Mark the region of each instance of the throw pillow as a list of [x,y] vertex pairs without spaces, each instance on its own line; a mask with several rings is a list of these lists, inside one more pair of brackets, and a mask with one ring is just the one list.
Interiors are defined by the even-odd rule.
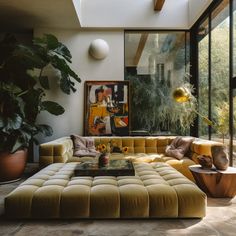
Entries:
[[99,152],[96,151],[94,144],[94,139],[89,137],[83,137],[76,135],[72,135],[70,136],[73,142],[74,150],[74,151],[73,155],[79,157],[87,156],[96,157]]
[[190,146],[194,139],[193,137],[176,137],[172,142],[171,144],[167,146],[165,151],[166,155],[173,157],[180,160],[181,159],[182,159],[189,150]]
[[79,150],[85,150],[87,149],[86,144],[86,139],[83,137],[82,137],[74,134],[70,136],[73,142],[74,150],[74,151]]
[[86,145],[87,149],[93,152],[96,151],[94,140],[95,139],[91,137],[87,137],[85,138],[86,140]]

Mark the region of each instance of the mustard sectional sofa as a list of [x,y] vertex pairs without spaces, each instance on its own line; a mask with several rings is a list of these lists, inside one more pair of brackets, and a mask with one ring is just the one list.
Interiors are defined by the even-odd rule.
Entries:
[[129,153],[125,154],[119,153],[111,153],[110,159],[132,159],[135,171],[135,176],[114,176],[80,177],[74,175],[74,171],[78,163],[82,161],[94,160],[94,157],[83,157],[79,158],[73,156],[73,144],[71,138],[65,137],[46,143],[40,145],[40,165],[42,169],[19,186],[5,198],[5,215],[10,218],[42,218],[59,219],[100,218],[201,218],[205,216],[206,210],[206,195],[194,184],[192,176],[188,169],[189,165],[195,164],[197,155],[211,155],[211,145],[222,145],[215,142],[200,139],[196,139],[192,142],[189,156],[179,160],[166,156],[165,153],[166,146],[170,144],[174,137],[95,137],[95,145],[111,143],[112,142],[121,147],[128,147]]
[[[121,148],[124,147],[128,147],[128,154],[118,153],[111,153],[110,156],[111,159],[129,159],[134,161],[132,162],[141,163],[164,162],[173,167],[189,179],[195,181],[188,167],[191,165],[198,164],[197,157],[200,155],[206,155],[211,156],[211,147],[214,145],[224,145],[218,142],[196,138],[195,138],[190,147],[190,151],[187,156],[180,160],[173,157],[166,156],[165,151],[166,147],[170,144],[175,137],[173,136],[151,136],[135,137],[131,136],[125,137],[94,137],[95,145],[96,146],[100,144],[117,143],[115,144]],[[39,159],[40,167],[42,168],[50,164],[55,163],[82,162],[85,161],[94,160],[94,157],[77,157],[73,156],[73,143],[70,137],[63,137],[53,141],[41,144],[39,149],[40,155]]]

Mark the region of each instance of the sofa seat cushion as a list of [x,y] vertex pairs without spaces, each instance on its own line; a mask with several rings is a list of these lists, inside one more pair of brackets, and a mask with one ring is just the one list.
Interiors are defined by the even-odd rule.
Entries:
[[142,162],[146,163],[159,162],[163,162],[162,156],[163,156],[162,154],[152,153],[147,154],[145,153],[133,153],[135,154],[130,154],[124,155],[124,158],[128,160],[132,160],[130,161],[137,163],[142,163]]
[[188,167],[192,165],[195,165],[195,162],[186,157],[182,158],[184,159],[178,160],[174,159],[170,160],[168,160],[165,162],[174,168],[185,176],[192,181],[195,182],[195,181]]
[[97,157],[86,156],[82,157],[72,156],[73,157],[69,157],[67,161],[68,163],[73,162],[81,162],[92,161],[92,162],[98,159]]
[[150,218],[158,218],[163,217],[175,218],[179,217],[184,218],[194,217],[201,218],[205,216],[206,202],[206,195],[192,182],[166,163],[134,163],[136,176],[120,176],[116,177],[108,176],[86,177],[78,177],[74,176],[74,170],[78,163],[58,163],[50,165],[34,175],[24,182],[5,198],[5,210],[6,216],[13,218],[66,218],[70,219],[81,218]]
[[[164,155],[163,154],[151,153],[148,154],[144,153],[134,153],[130,154],[116,153],[111,153],[110,155],[110,159],[113,160],[118,160],[123,159],[130,160],[134,162],[144,162],[148,163],[155,162],[164,162],[165,160],[163,159]],[[68,162],[78,162],[93,161],[91,162],[98,160],[98,157],[93,158],[95,157],[86,156],[82,157],[73,156],[68,159]],[[171,159],[175,159],[170,157],[168,160]]]

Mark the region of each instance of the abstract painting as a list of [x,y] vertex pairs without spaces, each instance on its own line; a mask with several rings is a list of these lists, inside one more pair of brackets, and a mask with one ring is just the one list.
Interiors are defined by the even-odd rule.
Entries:
[[118,136],[122,136],[129,135],[129,81],[85,81],[85,106],[84,129],[84,135],[89,136],[107,136],[111,135]]

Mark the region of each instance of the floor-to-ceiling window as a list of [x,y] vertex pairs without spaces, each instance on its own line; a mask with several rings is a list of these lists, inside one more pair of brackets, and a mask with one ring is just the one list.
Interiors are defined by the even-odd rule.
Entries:
[[125,31],[125,79],[131,81],[131,130],[146,130],[152,134],[189,134],[188,119],[192,119],[191,114],[187,115],[180,111],[181,106],[173,102],[172,93],[174,88],[190,82],[188,74],[189,68],[189,33],[184,31],[136,31]]
[[[230,96],[231,92],[230,83],[231,77],[230,68],[232,61],[230,58],[231,53],[230,50],[230,20],[232,20],[230,12],[230,6],[235,0],[224,0],[220,1],[216,1],[216,5],[211,9],[207,13],[201,21],[197,23],[198,55],[198,65],[199,107],[199,111],[208,117],[213,123],[213,125],[209,126],[200,120],[199,123],[199,128],[198,132],[200,137],[209,137],[210,139],[219,141],[224,143],[230,148],[230,134],[232,133],[230,130],[230,108],[233,104],[230,103],[232,98]],[[235,22],[234,27],[235,29],[236,24]]]
[[232,115],[231,119],[233,132],[232,133],[232,150],[233,162],[233,166],[235,166],[236,168],[236,0],[233,0],[232,3],[232,27],[233,25],[232,34],[233,41],[232,45],[233,49],[232,56],[232,80],[231,78],[232,84],[231,82],[232,90]]
[[[205,116],[208,116],[209,106],[209,18],[206,18],[200,25],[198,29],[197,35],[199,52],[199,64],[198,62],[199,68],[198,67],[199,74],[199,101],[198,99],[199,107],[199,112]],[[203,138],[208,138],[208,125],[201,119],[199,119],[199,136]]]
[[229,143],[229,0],[224,0],[211,14],[211,66],[211,119],[216,124],[212,127],[211,134],[211,139]]
[[232,13],[233,30],[233,77],[236,82],[236,0],[232,0],[232,11],[233,15]]

